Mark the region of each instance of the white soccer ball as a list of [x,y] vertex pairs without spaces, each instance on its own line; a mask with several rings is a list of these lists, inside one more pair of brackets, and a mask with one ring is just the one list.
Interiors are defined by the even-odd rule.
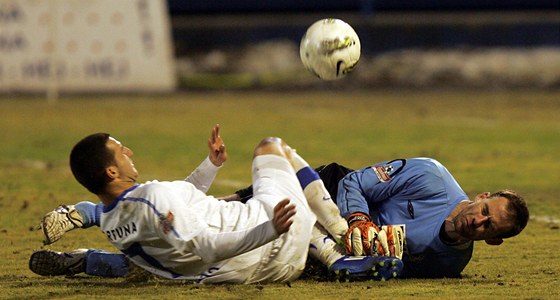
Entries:
[[318,77],[325,80],[334,80],[342,78],[352,71],[358,62],[361,54],[361,44],[358,36],[352,27],[347,23],[338,19],[329,18],[320,20],[311,25],[301,39],[300,48],[300,57],[305,67],[311,72]]

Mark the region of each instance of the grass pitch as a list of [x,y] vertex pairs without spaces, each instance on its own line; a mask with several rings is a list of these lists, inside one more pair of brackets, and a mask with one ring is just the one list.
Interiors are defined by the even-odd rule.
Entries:
[[[13,299],[25,298],[40,299],[70,298],[83,299],[113,298],[266,299],[365,299],[369,298],[508,299],[558,299],[559,255],[560,183],[560,91],[525,91],[507,92],[442,91],[436,92],[401,91],[317,92],[243,92],[189,93],[159,96],[108,96],[66,97],[53,104],[32,97],[2,98],[0,104],[0,256],[3,260],[0,270],[0,298]],[[476,244],[473,258],[460,279],[415,280],[393,280],[386,282],[333,283],[306,278],[288,284],[204,286],[185,282],[146,278],[103,279],[82,275],[71,277],[41,277],[28,270],[28,259],[33,250],[41,248],[42,234],[34,229],[43,214],[60,204],[96,199],[74,181],[68,167],[68,154],[74,143],[87,134],[100,131],[110,132],[135,152],[134,159],[142,181],[153,179],[170,180],[185,177],[207,155],[206,141],[215,123],[220,123],[230,156],[211,190],[216,195],[227,194],[250,183],[251,152],[256,143],[265,136],[281,136],[313,165],[334,161],[356,168],[379,161],[401,157],[428,156],[436,158],[446,165],[469,195],[505,188],[517,190],[526,197],[532,216],[527,229],[518,237],[508,240],[500,247],[490,247],[481,242]],[[49,248],[61,251],[87,247],[115,250],[98,229],[72,231]]]

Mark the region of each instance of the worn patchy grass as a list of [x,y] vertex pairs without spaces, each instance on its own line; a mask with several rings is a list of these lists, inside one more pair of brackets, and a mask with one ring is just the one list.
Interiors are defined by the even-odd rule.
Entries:
[[[560,217],[560,92],[550,91],[396,91],[316,92],[242,92],[188,93],[154,96],[74,96],[62,98],[54,105],[41,98],[3,96],[0,100],[0,254],[3,261],[0,271],[0,298],[13,299],[29,298],[36,299],[66,298],[79,299],[115,298],[264,299],[386,298],[491,299],[557,299],[560,271],[557,247],[560,243],[559,221]],[[71,176],[67,164],[68,151],[78,139],[93,132],[106,130],[135,151],[135,163],[141,174],[140,180],[184,178],[206,154],[206,142],[212,126],[219,122],[231,157],[210,192],[219,195],[227,194],[249,183],[251,151],[256,143],[265,136],[282,136],[314,165],[335,161],[356,168],[378,161],[400,157],[427,156],[436,158],[448,167],[469,195],[510,187],[525,195],[533,217],[524,233],[496,248],[477,242],[473,259],[460,279],[414,280],[393,280],[386,282],[334,283],[303,279],[289,284],[207,286],[152,278],[143,280],[94,278],[85,276],[51,278],[37,276],[28,270],[28,259],[33,250],[41,247],[41,234],[33,229],[43,214],[59,204],[94,198],[78,185]],[[93,247],[114,250],[98,229],[72,231],[50,249],[69,250],[80,247]]]

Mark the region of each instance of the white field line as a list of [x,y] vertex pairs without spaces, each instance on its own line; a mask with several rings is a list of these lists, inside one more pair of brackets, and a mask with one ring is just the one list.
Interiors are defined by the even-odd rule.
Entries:
[[530,219],[531,220],[543,223],[560,224],[560,219],[550,216],[531,216]]

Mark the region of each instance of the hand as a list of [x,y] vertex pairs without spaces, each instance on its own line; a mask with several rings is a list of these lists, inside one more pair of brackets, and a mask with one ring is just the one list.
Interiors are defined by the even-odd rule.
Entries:
[[274,208],[274,215],[272,220],[274,227],[279,235],[284,233],[288,231],[293,222],[291,218],[295,215],[296,211],[296,205],[290,204],[290,200],[286,198],[280,201]]
[[386,256],[392,256],[397,258],[402,259],[404,253],[405,241],[406,238],[405,225],[385,225],[381,227],[382,232],[386,232],[386,238],[388,249],[384,249]]
[[353,254],[358,256],[369,255],[385,256],[389,255],[386,232],[380,230],[378,226],[372,222],[371,223],[370,217],[362,213],[353,213],[348,217],[349,229],[345,236],[345,240],[346,250],[348,254]]
[[226,148],[224,143],[219,133],[219,123],[213,128],[210,139],[208,140],[209,154],[209,159],[214,165],[218,167],[222,165],[226,161],[228,156]]

